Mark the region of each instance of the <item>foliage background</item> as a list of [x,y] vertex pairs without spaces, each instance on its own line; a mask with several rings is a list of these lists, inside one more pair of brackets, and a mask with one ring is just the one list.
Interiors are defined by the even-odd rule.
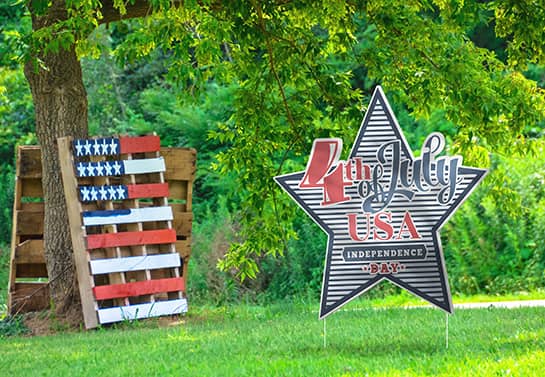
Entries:
[[[98,27],[79,48],[89,56],[81,59],[89,101],[89,122],[92,135],[159,133],[165,146],[189,146],[199,150],[194,199],[194,239],[189,284],[192,299],[220,303],[241,300],[273,300],[299,296],[319,298],[326,237],[281,193],[270,178],[276,174],[303,168],[314,137],[341,136],[349,146],[358,128],[373,87],[381,82],[413,150],[419,150],[424,137],[432,131],[442,131],[449,141],[449,153],[462,153],[468,162],[491,167],[491,175],[441,232],[453,293],[499,293],[539,289],[545,285],[544,203],[543,104],[544,71],[538,46],[533,46],[536,56],[530,59],[516,42],[520,37],[510,16],[515,6],[509,2],[493,10],[478,2],[412,2],[400,7],[390,1],[369,1],[352,17],[351,4],[340,2],[305,4],[285,12],[273,8],[252,12],[241,2],[213,16],[196,6],[161,13],[156,16]],[[32,100],[22,72],[21,59],[31,23],[21,3],[1,3],[0,10],[2,29],[0,40],[0,243],[10,243],[12,213],[14,150],[17,145],[35,143]],[[385,283],[370,295],[383,295],[397,289]],[[284,217],[278,218],[275,205],[281,207]]]

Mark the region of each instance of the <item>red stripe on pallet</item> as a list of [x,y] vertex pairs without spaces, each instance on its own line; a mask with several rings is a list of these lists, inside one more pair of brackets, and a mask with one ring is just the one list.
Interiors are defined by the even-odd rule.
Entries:
[[159,244],[172,243],[176,242],[176,233],[174,229],[162,229],[160,230],[155,230],[139,231],[89,235],[86,237],[87,243],[87,249],[90,250],[101,248],[143,245]]
[[166,278],[164,279],[160,279],[110,285],[101,286],[97,286],[93,288],[94,295],[96,300],[102,300],[118,298],[131,297],[158,293],[178,291],[182,291],[185,289],[184,280],[180,278]]
[[129,198],[133,199],[140,198],[145,198],[168,197],[169,193],[168,183],[158,183],[154,184],[147,184],[127,185]]
[[139,137],[119,137],[120,147],[120,153],[123,154],[133,153],[154,152],[160,150],[160,138],[157,136],[143,136]]

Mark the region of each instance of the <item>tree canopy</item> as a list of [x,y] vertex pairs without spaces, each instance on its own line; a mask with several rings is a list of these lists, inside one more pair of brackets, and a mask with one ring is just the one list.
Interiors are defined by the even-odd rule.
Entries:
[[[541,150],[540,141],[532,139],[531,128],[542,127],[545,109],[545,93],[526,73],[530,64],[544,64],[543,34],[545,29],[544,8],[528,0],[514,1],[411,0],[403,2],[387,0],[357,1],[288,1],[284,0],[208,1],[132,0],[128,2],[87,0],[34,0],[27,3],[35,25],[33,31],[20,39],[27,45],[23,55],[38,76],[49,72],[47,57],[73,50],[78,57],[110,53],[120,62],[128,63],[143,59],[154,59],[160,50],[167,61],[168,73],[180,90],[188,93],[198,100],[200,91],[211,81],[233,85],[233,108],[228,119],[208,136],[226,147],[216,157],[215,168],[222,173],[236,174],[242,226],[239,243],[234,243],[220,266],[225,269],[236,268],[241,278],[254,277],[258,271],[256,261],[264,254],[282,254],[288,237],[294,237],[292,225],[296,210],[288,198],[281,194],[271,177],[289,171],[302,170],[313,139],[330,136],[341,137],[348,143],[356,134],[371,87],[379,82],[395,103],[405,106],[417,119],[429,119],[439,109],[443,118],[456,126],[456,132],[451,135],[451,152],[462,153],[469,163],[487,167],[491,162],[491,154],[523,153]],[[122,34],[123,38],[113,42],[101,37],[102,24],[107,24],[112,34]],[[483,32],[491,32],[494,38],[478,39]],[[130,22],[118,20],[140,17]]]

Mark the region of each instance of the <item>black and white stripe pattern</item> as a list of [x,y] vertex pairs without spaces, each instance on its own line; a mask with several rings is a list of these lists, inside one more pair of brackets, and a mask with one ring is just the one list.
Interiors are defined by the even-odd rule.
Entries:
[[[426,258],[403,260],[404,269],[394,274],[372,274],[362,268],[367,262],[357,261],[345,261],[343,254],[345,247],[389,245],[410,245],[411,241],[405,240],[374,241],[370,238],[364,242],[357,242],[352,240],[349,233],[347,217],[347,213],[357,213],[358,229],[367,229],[367,222],[362,210],[363,199],[359,196],[356,185],[345,187],[345,193],[352,200],[328,206],[320,206],[323,199],[323,188],[298,188],[305,172],[294,173],[276,177],[277,181],[329,236],[322,290],[320,318],[324,318],[348,302],[371,288],[384,278],[448,312],[452,312],[452,305],[445,266],[438,231],[445,222],[484,176],[487,171],[461,166],[458,170],[459,181],[454,196],[448,205],[442,205],[436,200],[441,187],[431,187],[428,191],[420,192],[415,189],[413,200],[396,193],[385,210],[392,213],[392,224],[401,224],[405,212],[409,212],[421,237],[418,241],[420,245],[424,244],[427,251]],[[380,87],[376,88],[349,158],[362,157],[363,163],[372,166],[378,165],[377,150],[386,143],[398,139],[401,144],[401,160],[407,159],[414,161],[413,155]],[[380,182],[387,187],[392,174],[391,167],[385,166]]]

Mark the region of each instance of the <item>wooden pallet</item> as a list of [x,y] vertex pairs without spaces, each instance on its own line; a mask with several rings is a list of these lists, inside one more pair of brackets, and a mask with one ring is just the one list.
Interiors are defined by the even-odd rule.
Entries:
[[[17,169],[15,187],[14,214],[9,284],[8,291],[8,312],[12,314],[43,310],[49,307],[50,299],[47,282],[48,278],[44,257],[43,246],[43,196],[41,182],[42,175],[41,164],[41,154],[39,146],[20,146],[17,152]],[[170,194],[169,198],[174,216],[173,224],[176,234],[176,249],[183,261],[183,268],[182,277],[187,277],[188,262],[191,254],[192,202],[192,186],[195,175],[196,153],[195,149],[181,148],[161,148],[160,153],[164,158],[167,169],[165,173],[165,179],[168,183]]]
[[41,181],[42,173],[40,148],[35,146],[18,147],[13,213],[12,240],[8,294],[8,313],[13,314],[41,310],[49,306],[48,276],[44,258],[43,233],[43,224],[44,214],[43,195]]

